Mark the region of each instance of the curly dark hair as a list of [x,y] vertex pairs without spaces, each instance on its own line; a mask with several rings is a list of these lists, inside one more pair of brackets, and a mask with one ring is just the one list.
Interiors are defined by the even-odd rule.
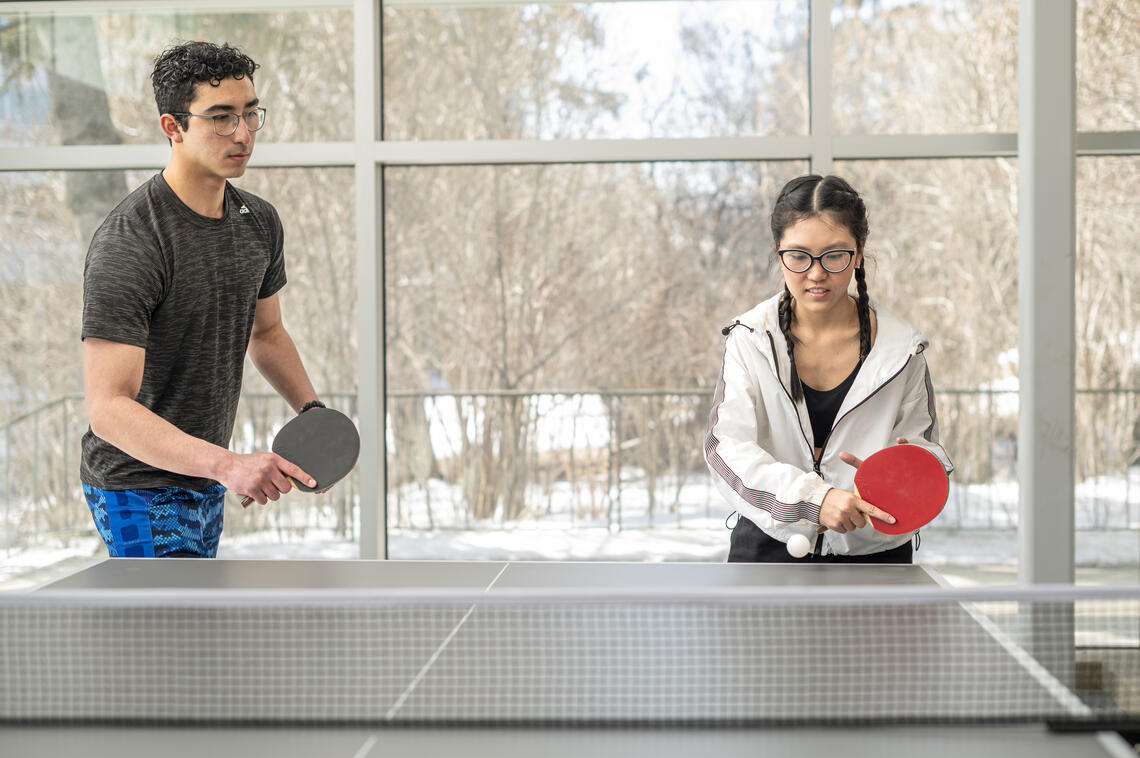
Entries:
[[[771,215],[771,230],[777,249],[787,228],[805,218],[827,213],[846,227],[855,239],[857,251],[863,253],[869,230],[868,216],[864,201],[848,182],[837,176],[806,175],[790,180],[780,192]],[[802,391],[795,364],[794,349],[796,338],[792,332],[792,296],[786,285],[779,304],[779,325],[786,339],[788,356],[791,366],[791,392],[794,402],[802,398]],[[860,327],[860,362],[871,350],[871,328],[869,302],[864,264],[861,262],[854,272],[857,288],[856,304]]]
[[[258,66],[251,58],[227,43],[220,45],[199,41],[191,41],[167,48],[155,60],[151,78],[159,114],[186,112],[194,98],[195,88],[199,83],[207,82],[216,87],[225,79],[249,77],[251,81]],[[187,128],[187,116],[176,116],[176,120],[183,129]]]

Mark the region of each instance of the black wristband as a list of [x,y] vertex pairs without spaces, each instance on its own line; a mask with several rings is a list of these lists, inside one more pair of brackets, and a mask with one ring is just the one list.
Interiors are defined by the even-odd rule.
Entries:
[[300,409],[299,413],[303,413],[313,408],[317,407],[324,408],[326,407],[324,403],[318,400],[312,400],[307,403]]

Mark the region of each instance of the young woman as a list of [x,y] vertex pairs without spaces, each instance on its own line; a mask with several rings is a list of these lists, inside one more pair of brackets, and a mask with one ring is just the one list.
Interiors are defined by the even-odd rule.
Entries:
[[[883,519],[889,516],[854,494],[853,473],[864,457],[891,444],[907,442],[925,447],[939,457],[948,473],[954,468],[939,443],[933,390],[923,352],[929,343],[915,328],[868,298],[864,262],[868,225],[865,203],[854,189],[840,177],[809,175],[787,182],[772,209],[771,228],[785,283],[784,291],[741,315],[722,331],[727,337],[723,367],[714,396],[705,444],[705,458],[718,488],[740,515],[732,534],[729,561],[792,562],[785,543],[797,533],[809,538],[812,550],[804,560],[901,563],[912,562],[912,534],[885,535],[867,526],[867,514]],[[856,283],[856,296],[848,294],[852,278]]]

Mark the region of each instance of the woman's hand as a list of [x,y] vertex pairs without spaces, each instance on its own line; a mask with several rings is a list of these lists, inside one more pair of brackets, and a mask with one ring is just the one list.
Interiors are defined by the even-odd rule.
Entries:
[[833,488],[825,496],[820,508],[820,531],[830,529],[842,534],[866,526],[868,516],[872,516],[888,523],[895,523],[894,517],[871,504],[859,498],[854,492]]
[[[842,533],[867,526],[867,516],[872,516],[888,523],[895,523],[894,517],[860,498],[852,491],[837,489],[832,489],[826,495],[821,505],[820,514],[820,532],[829,529]],[[841,451],[838,457],[844,462],[856,468],[862,465],[863,460],[848,452]],[[896,444],[907,444],[906,437],[897,437]]]

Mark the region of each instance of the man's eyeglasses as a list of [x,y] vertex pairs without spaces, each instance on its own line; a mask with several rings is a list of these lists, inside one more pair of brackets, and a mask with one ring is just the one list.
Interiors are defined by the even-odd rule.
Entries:
[[840,273],[847,269],[857,251],[840,249],[826,251],[817,256],[811,254],[806,251],[797,249],[787,249],[777,251],[784,266],[792,273],[804,273],[810,269],[814,261],[819,261],[823,269],[830,273]]
[[237,131],[239,119],[243,119],[247,128],[251,133],[257,131],[263,127],[266,119],[266,110],[263,106],[240,114],[197,114],[186,112],[175,112],[170,114],[177,116],[190,116],[211,119],[213,123],[213,129],[218,136],[231,136]]

